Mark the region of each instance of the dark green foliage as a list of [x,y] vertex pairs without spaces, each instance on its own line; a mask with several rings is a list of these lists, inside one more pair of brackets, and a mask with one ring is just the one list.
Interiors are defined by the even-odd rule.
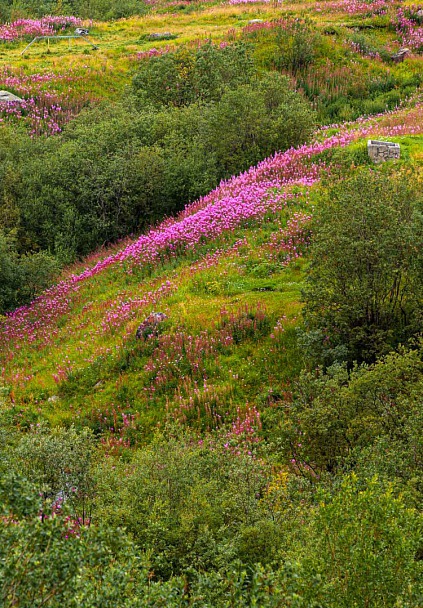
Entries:
[[207,102],[219,100],[227,87],[233,88],[250,82],[256,74],[249,49],[244,43],[233,44],[220,49],[212,44],[208,43],[195,50],[182,49],[172,53],[168,53],[142,62],[133,81],[133,87],[142,104],[149,103],[179,107],[199,101]]
[[284,23],[281,28],[276,28],[276,42],[278,50],[274,60],[275,64],[278,69],[287,69],[295,73],[305,68],[312,63],[315,57],[320,36],[314,27],[312,21],[299,19],[292,19]]
[[296,146],[307,139],[310,134],[313,123],[313,115],[308,105],[290,86],[287,78],[275,73],[266,76],[256,86],[246,85],[234,90],[228,91],[223,95],[221,101],[210,110],[210,119],[205,126],[207,147],[214,152],[214,161],[225,178],[259,162],[259,160],[277,150],[284,150],[291,146]]
[[320,203],[314,223],[314,235],[311,250],[311,267],[304,295],[305,304],[304,313],[306,328],[302,341],[311,360],[324,364],[339,360],[370,362],[416,333],[421,326],[422,311],[421,306],[423,266],[422,249],[422,199],[417,188],[413,188],[411,175],[398,174],[390,178],[382,172],[364,169],[332,187]]
[[[243,440],[209,437],[203,441],[183,433],[180,428],[171,428],[164,437],[158,435],[152,444],[135,452],[130,462],[112,459],[98,470],[96,517],[91,527],[77,527],[65,501],[61,513],[42,518],[37,514],[41,506],[37,491],[37,475],[28,481],[13,470],[20,466],[8,453],[9,471],[0,484],[3,513],[0,572],[2,600],[5,606],[130,606],[246,606],[348,607],[352,605],[372,607],[405,605],[417,608],[421,597],[421,562],[416,558],[421,548],[422,516],[394,491],[394,487],[377,480],[347,475],[317,493],[285,471],[275,475],[266,459],[270,456],[262,446],[260,459],[242,451]],[[134,540],[130,542],[120,525],[124,524]],[[46,448],[55,439],[45,434]],[[24,439],[17,449],[26,451]]]
[[[239,553],[246,562],[254,561],[258,551],[248,539],[252,534],[261,536],[261,561],[268,561],[275,553],[277,546],[271,547],[280,535],[280,530],[275,530],[269,535],[270,525],[260,530],[267,519],[264,506],[261,502],[262,491],[268,478],[269,470],[246,454],[234,457],[234,449],[222,441],[201,442],[180,435],[167,441],[158,438],[148,449],[139,451],[133,459],[130,474],[124,463],[117,467],[104,466],[99,477],[98,517],[110,525],[119,520],[143,549],[149,551],[152,570],[156,578],[169,578],[172,574],[181,573],[193,566],[200,572],[219,569],[236,558]],[[255,533],[250,526],[258,526]]]
[[[346,461],[353,462],[352,457],[382,438],[386,438],[386,442],[394,444],[414,455],[414,466],[411,460],[406,467],[410,471],[423,457],[419,441],[416,436],[416,424],[421,418],[422,388],[421,345],[418,349],[391,354],[371,367],[361,366],[349,373],[345,365],[333,365],[323,375],[320,370],[314,373],[304,373],[301,378],[289,417],[285,420],[282,429],[283,443],[286,457],[295,458],[302,466],[311,465],[313,469],[334,471],[338,467],[343,466]],[[405,475],[405,470],[398,469],[398,474]],[[373,473],[382,470],[378,467]]]
[[119,19],[135,15],[143,15],[148,12],[148,5],[142,0],[112,0],[67,0],[67,3],[71,9],[72,14],[77,14],[84,18],[93,19],[109,20],[114,19]]
[[[358,165],[369,164],[363,141],[343,151],[325,153],[340,180],[318,200],[309,283],[305,291],[305,329],[300,340],[306,348],[307,367],[296,384],[299,357],[294,327],[286,326],[283,341],[270,334],[274,323],[261,308],[242,307],[222,317],[216,330],[228,333],[231,345],[217,347],[218,355],[189,357],[190,334],[164,332],[151,341],[129,340],[117,354],[100,355],[89,365],[75,368],[56,388],[61,400],[47,402],[48,388],[26,389],[33,413],[21,409],[20,387],[0,387],[0,605],[7,607],[131,608],[158,607],[422,608],[423,602],[423,439],[422,343],[416,338],[422,322],[422,232],[419,175],[401,169],[388,178],[391,165],[346,176]],[[84,112],[56,138],[33,141],[4,127],[0,138],[0,313],[31,299],[53,280],[60,262],[70,261],[131,232],[142,230],[265,156],[305,141],[313,129],[315,115],[285,75],[258,72],[244,43],[218,49],[209,43],[196,50],[182,49],[142,63],[134,82],[135,97]],[[249,40],[270,40],[263,65],[288,71],[325,118],[348,118],[394,106],[422,77],[409,71],[361,70],[349,80],[347,67],[332,75],[334,64],[322,61],[326,44],[308,21],[284,19],[277,28],[247,33]],[[37,3],[13,1],[14,15],[66,12],[97,18],[118,18],[146,8],[137,0],[99,0]],[[275,260],[243,258],[242,263],[250,290],[270,291],[284,303]],[[237,297],[247,291],[213,270],[192,279],[194,296]],[[52,419],[64,402],[78,412],[77,427],[50,429],[44,425],[30,426],[31,415],[43,418],[42,403]],[[176,425],[164,428],[160,407],[165,402],[171,419],[179,399],[185,425],[199,430],[196,434]],[[154,390],[141,423],[131,422],[139,394],[151,382]],[[208,387],[230,367],[234,370],[221,404]],[[370,36],[353,35],[363,54],[375,52]],[[92,409],[96,394],[104,389],[109,410]],[[248,395],[247,410],[233,417],[240,395]],[[10,18],[12,3],[4,1],[0,16]],[[331,36],[344,36],[344,27],[330,27]],[[144,363],[162,361],[160,386],[157,369]],[[153,272],[172,272],[178,261]],[[204,419],[221,430],[210,433]],[[259,387],[265,369],[268,385]],[[83,419],[92,425],[94,433],[83,427]]]
[[1,545],[0,590],[1,604],[6,608],[18,605],[23,608],[33,608],[43,606],[55,608],[65,605],[71,607],[102,607],[128,606],[126,599],[134,587],[134,576],[137,572],[137,562],[133,547],[122,530],[106,530],[102,528],[93,528],[72,532],[71,526],[62,515],[53,516],[43,521],[36,515],[17,518],[17,514],[15,510],[12,515],[7,514],[2,524],[0,534]]
[[93,436],[87,429],[79,433],[72,427],[68,429],[55,428],[52,432],[42,426],[37,426],[21,440],[15,453],[15,457],[21,471],[35,483],[43,500],[42,510],[44,517],[50,505],[57,501],[65,503],[75,520],[80,520],[83,525],[91,520],[92,510],[92,503],[95,491],[95,484],[92,473],[95,454]]
[[21,17],[42,17],[46,15],[62,14],[75,15],[83,18],[104,20],[117,19],[134,15],[142,15],[146,13],[148,9],[146,3],[141,0],[40,0],[1,0],[0,11],[0,17],[2,21],[9,21]]
[[386,488],[375,478],[365,483],[354,475],[344,478],[334,493],[324,492],[319,496],[320,503],[311,519],[310,526],[304,532],[306,545],[301,562],[304,569],[302,579],[314,576],[325,583],[320,587],[305,590],[305,599],[313,600],[319,599],[322,605],[332,608],[395,606],[402,605],[417,606],[422,596],[422,565],[414,558],[421,544],[423,525],[422,516],[417,511],[408,508],[401,497],[396,497],[391,487]]
[[28,303],[45,288],[49,287],[58,274],[59,266],[55,258],[46,252],[28,253],[24,255],[19,255],[16,250],[16,240],[10,234],[7,238],[0,228],[0,314],[10,310],[22,304]]

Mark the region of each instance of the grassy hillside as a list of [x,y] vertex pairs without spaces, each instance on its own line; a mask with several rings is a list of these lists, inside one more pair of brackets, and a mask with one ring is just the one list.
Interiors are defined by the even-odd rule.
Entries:
[[[266,406],[273,393],[287,392],[302,367],[301,356],[295,346],[295,326],[299,323],[301,290],[305,276],[310,223],[316,198],[323,187],[320,180],[338,166],[365,162],[367,137],[391,136],[402,145],[403,163],[419,164],[421,151],[420,105],[413,108],[355,124],[318,135],[315,143],[270,158],[245,174],[220,185],[215,191],[186,208],[177,218],[166,220],[147,234],[93,255],[89,260],[66,271],[63,280],[30,306],[18,310],[2,321],[2,379],[12,402],[16,423],[24,427],[41,417],[56,423],[78,421],[96,428],[104,410],[133,416],[142,436],[168,415],[210,429],[236,416],[239,409]],[[161,327],[159,340],[136,341],[136,327],[154,310],[163,311],[168,317]]]
[[[210,40],[216,43],[228,43],[241,39],[253,43],[256,61],[265,69],[284,69],[293,76],[298,87],[320,110],[322,122],[327,122],[332,117],[337,120],[345,120],[395,107],[404,97],[410,96],[421,81],[420,59],[418,54],[422,44],[420,23],[408,19],[408,9],[401,3],[390,2],[385,4],[336,2],[307,2],[282,4],[236,2],[229,5],[212,5],[197,3],[158,6],[145,16],[109,22],[88,22],[91,39],[99,47],[96,51],[84,40],[52,40],[49,46],[43,41],[36,43],[22,56],[23,51],[33,36],[28,35],[1,43],[0,50],[2,86],[26,98],[35,98],[35,106],[29,104],[25,120],[39,132],[54,132],[89,103],[97,103],[103,99],[116,100],[128,85],[139,64],[150,57],[189,45],[195,46]],[[306,47],[312,55],[313,63],[296,73],[288,63],[279,65],[281,57],[286,51],[275,26],[283,32],[284,22],[295,17],[306,19],[315,35],[295,43],[291,53],[303,53]],[[391,58],[402,47],[409,48],[406,64],[392,62]],[[171,38],[149,40],[149,36],[169,34]],[[74,32],[70,25],[62,34]],[[36,123],[35,116],[40,116],[41,124]]]
[[[0,605],[7,607],[131,608],[166,607],[418,608],[423,605],[423,494],[421,290],[422,260],[423,103],[421,95],[423,22],[418,7],[401,1],[283,3],[151,2],[142,6],[144,15],[111,21],[86,22],[98,51],[81,41],[39,42],[20,55],[32,36],[14,34],[16,28],[50,27],[39,20],[0,26],[0,86],[24,98],[24,103],[0,107],[0,311],[0,368]],[[270,141],[286,127],[291,144],[246,170],[218,183],[233,158],[262,158],[259,138]],[[158,220],[144,230],[110,243],[108,223],[128,210],[143,214],[139,223],[116,225],[146,227],[148,217]],[[368,138],[400,143],[401,158],[374,165],[367,154]],[[279,102],[285,113],[274,124],[251,112],[258,125],[238,119],[257,102],[256,88],[265,99],[268,115]],[[290,104],[302,102],[307,121],[301,146],[290,147],[298,129],[288,130]],[[204,161],[213,121],[225,108],[227,130]],[[219,63],[217,52],[242,42],[239,64]],[[233,68],[233,82],[212,78],[226,66]],[[208,54],[194,53],[204,45],[216,69],[200,69]],[[31,303],[12,310],[10,304],[38,293]],[[157,73],[168,87],[152,96]],[[158,324],[144,323],[154,311],[164,313]],[[391,56],[406,46],[406,59],[397,63]],[[251,81],[239,77],[240,64],[251,70]],[[62,260],[76,259],[79,251],[92,253],[65,267]],[[242,140],[229,130],[232,123],[242,125]],[[229,113],[243,95],[250,105]],[[60,25],[65,33],[81,22],[75,19]],[[88,243],[72,247],[78,234]],[[163,192],[176,196],[166,207]],[[100,236],[90,239],[90,221]],[[171,32],[161,40],[148,35]],[[57,12],[71,9],[58,1]]]

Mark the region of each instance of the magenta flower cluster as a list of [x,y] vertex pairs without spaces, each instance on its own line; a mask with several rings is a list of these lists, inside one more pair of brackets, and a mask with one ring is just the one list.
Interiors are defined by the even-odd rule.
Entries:
[[297,212],[288,220],[286,228],[280,230],[271,236],[268,248],[270,251],[270,259],[274,259],[282,263],[283,266],[286,266],[296,259],[302,257],[310,242],[311,236],[310,224],[313,216],[301,212]]
[[269,0],[229,0],[228,3],[230,5],[250,4],[264,3],[268,3],[271,1]]
[[377,51],[365,50],[363,48],[360,44],[353,41],[348,41],[348,47],[349,47],[356,53],[363,56],[364,57],[368,57],[372,59],[380,60],[381,58],[380,54]]
[[27,74],[21,69],[13,69],[7,66],[0,66],[0,80],[3,88],[14,90],[18,94],[22,96],[28,96],[36,94],[40,89],[61,82],[70,89],[76,81],[85,79],[88,67],[84,66],[83,71],[70,68],[62,72],[55,72],[49,71],[38,73]]
[[32,37],[53,35],[59,30],[64,30],[70,27],[76,27],[82,25],[82,19],[71,16],[47,16],[37,20],[29,19],[20,19],[8,24],[4,24],[0,26],[0,40],[8,42],[28,37]]
[[237,408],[237,415],[226,435],[226,442],[223,447],[235,455],[247,454],[253,457],[253,448],[254,444],[258,443],[260,438],[258,433],[262,427],[260,413],[256,406],[247,406],[245,409]]
[[335,0],[337,1],[325,2],[322,6],[325,10],[345,12],[349,14],[359,14],[371,16],[372,15],[382,15],[387,13],[390,7],[395,0],[371,0],[367,1],[359,0]]
[[[0,121],[5,120],[16,122],[26,125],[32,137],[43,135],[49,136],[60,133],[64,125],[79,113],[83,106],[90,101],[88,93],[76,94],[72,90],[72,84],[84,77],[81,71],[70,69],[62,73],[45,72],[27,75],[21,70],[13,70],[4,66],[0,71],[0,79],[2,86],[14,92],[19,96],[25,97],[22,101],[6,102],[0,103]],[[64,94],[58,93],[53,87],[58,82],[68,86],[68,92]],[[45,89],[50,86],[50,90]]]
[[140,298],[135,299],[129,298],[117,303],[114,307],[107,312],[102,323],[102,332],[119,327],[127,321],[137,317],[141,309],[149,305],[155,306],[160,300],[176,290],[176,286],[171,281],[167,280],[156,290],[150,291]]
[[406,6],[408,7],[398,9],[396,16],[393,22],[400,40],[402,46],[407,47],[416,51],[423,51],[423,20],[417,18],[417,14],[421,7],[415,6]]

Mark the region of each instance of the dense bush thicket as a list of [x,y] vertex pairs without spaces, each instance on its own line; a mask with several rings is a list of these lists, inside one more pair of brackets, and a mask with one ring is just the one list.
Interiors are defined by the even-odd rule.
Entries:
[[43,290],[49,287],[56,277],[60,269],[58,261],[46,251],[41,251],[19,255],[16,250],[16,243],[10,235],[6,236],[0,229],[0,311],[9,310],[25,302],[29,302]]
[[0,488],[2,509],[0,580],[3,606],[74,605],[87,606],[325,606],[334,607],[421,606],[423,521],[420,511],[423,489],[417,470],[423,461],[420,427],[422,420],[422,348],[417,344],[413,350],[404,349],[369,367],[362,365],[349,374],[345,367],[335,366],[326,374],[305,374],[299,382],[292,404],[281,413],[271,407],[265,416],[262,442],[251,444],[245,437],[214,434],[199,439],[178,427],[169,427],[148,445],[120,458],[112,455],[105,459],[92,434],[85,430],[35,427],[23,439],[11,432],[2,435]]
[[219,49],[209,43],[195,50],[183,48],[174,52],[155,57],[151,57],[149,61],[142,62],[133,81],[133,87],[139,98],[141,104],[146,103],[179,107],[200,101],[206,102],[218,101],[228,87],[233,88],[249,83],[256,78],[256,71],[251,53],[252,47],[242,43],[235,43]]

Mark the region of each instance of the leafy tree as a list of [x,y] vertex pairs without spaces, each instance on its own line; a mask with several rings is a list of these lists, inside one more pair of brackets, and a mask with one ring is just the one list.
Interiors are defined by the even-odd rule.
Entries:
[[335,360],[360,361],[370,362],[416,333],[421,326],[422,311],[423,255],[421,246],[423,233],[422,210],[422,198],[410,175],[401,173],[389,177],[386,173],[365,168],[331,187],[319,204],[313,229],[314,233],[311,251],[311,264],[304,295],[305,332],[302,336],[302,342],[311,361],[327,364]]
[[[80,528],[65,514],[52,514],[42,520],[36,510],[38,502],[33,488],[23,477],[15,476],[0,480],[0,493],[2,508],[2,524],[0,530],[0,603],[6,608],[17,606],[28,608],[47,606],[57,608],[61,606],[111,608],[115,606],[128,606],[138,571],[138,564],[133,545],[121,529],[108,530],[103,527]],[[28,497],[32,497],[31,509],[28,508]]]
[[157,579],[166,579],[193,566],[201,572],[219,568],[235,559],[238,553],[248,562],[257,556],[257,538],[262,548],[261,560],[266,561],[273,557],[277,549],[280,533],[272,526],[261,498],[269,473],[268,467],[246,454],[234,454],[221,440],[211,439],[209,445],[203,445],[178,429],[178,437],[165,438],[158,436],[150,446],[135,453],[131,463],[105,464],[101,469],[96,507],[98,519],[111,525],[118,520],[131,534],[139,546],[150,555],[150,566]]
[[407,506],[402,497],[396,497],[391,486],[386,488],[376,478],[364,482],[354,475],[346,477],[334,492],[323,491],[319,497],[320,503],[304,533],[305,545],[301,561],[304,579],[318,577],[324,582],[320,590],[309,587],[303,595],[305,600],[320,600],[320,604],[332,608],[348,608],[352,606],[374,608],[381,606],[391,607],[403,605],[417,608],[422,596],[422,563],[414,558],[421,545],[423,522],[421,514]]
[[19,305],[28,303],[44,289],[50,286],[59,271],[59,265],[56,259],[46,252],[39,252],[31,254],[19,255],[16,250],[16,240],[10,233],[7,237],[0,229],[0,314],[8,311]]
[[274,73],[265,75],[257,85],[250,84],[225,92],[220,102],[210,109],[210,119],[205,126],[205,136],[206,148],[214,152],[215,162],[225,178],[255,164],[265,157],[277,151],[300,145],[310,136],[315,124],[314,115],[310,107],[300,94],[291,89],[288,77]]
[[3,232],[0,230],[0,312],[10,309],[14,305],[17,300],[17,292],[19,284],[19,278],[17,275],[17,257],[10,243],[10,239],[7,239]]

